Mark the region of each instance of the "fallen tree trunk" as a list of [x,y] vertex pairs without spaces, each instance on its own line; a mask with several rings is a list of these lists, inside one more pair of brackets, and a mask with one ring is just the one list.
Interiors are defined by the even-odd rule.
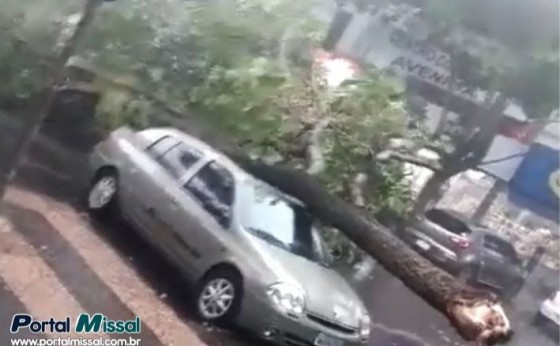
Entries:
[[[338,229],[381,264],[387,270],[397,277],[408,287],[432,306],[444,314],[462,337],[468,341],[476,341],[478,345],[491,345],[509,339],[512,333],[508,319],[496,297],[492,294],[466,287],[450,275],[434,266],[409,247],[377,221],[358,208],[329,192],[314,178],[304,172],[285,167],[269,165],[251,158],[237,148],[233,139],[218,133],[201,124],[197,117],[174,110],[160,100],[154,103],[171,114],[164,122],[201,139],[224,153],[249,173],[303,202],[313,214],[324,222]],[[144,91],[131,87],[132,92],[145,96]],[[127,87],[122,84],[117,87]],[[182,115],[180,120],[178,114]]]
[[436,309],[445,314],[461,336],[468,341],[476,341],[478,345],[490,345],[509,339],[512,334],[509,322],[495,295],[466,287],[452,276],[433,265],[404,243],[377,221],[367,216],[362,211],[327,191],[320,182],[305,172],[279,166],[272,166],[250,158],[230,145],[224,146],[222,142],[214,142],[210,139],[203,139],[218,148],[249,173],[303,202],[313,214],[324,222],[338,229],[381,264],[387,270],[397,277],[409,288]]

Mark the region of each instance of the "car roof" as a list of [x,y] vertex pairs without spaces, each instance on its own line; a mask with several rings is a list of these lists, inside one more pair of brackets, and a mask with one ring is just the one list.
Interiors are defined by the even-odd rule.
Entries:
[[303,203],[294,197],[287,195],[273,186],[253,176],[244,170],[220,151],[199,139],[175,128],[167,127],[163,127],[159,128],[150,128],[140,131],[141,135],[153,142],[167,135],[178,138],[193,148],[202,152],[208,160],[214,160],[225,166],[229,170],[230,170],[240,184],[261,184],[269,188],[290,201],[303,205]]
[[464,214],[458,211],[452,209],[444,208],[432,208],[425,211],[427,212],[430,210],[436,210],[440,212],[444,213],[464,223],[468,226],[474,228],[489,229],[487,226],[480,223],[475,222],[471,220]]
[[151,128],[141,131],[140,134],[144,137],[153,142],[165,136],[171,136],[179,139],[192,148],[204,153],[205,158],[217,161],[230,170],[240,180],[247,180],[253,177],[246,172],[225,155],[216,149],[199,139],[174,128],[163,128]]

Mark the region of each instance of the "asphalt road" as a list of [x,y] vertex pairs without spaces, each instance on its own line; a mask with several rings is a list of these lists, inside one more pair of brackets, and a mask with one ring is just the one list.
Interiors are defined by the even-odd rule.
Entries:
[[[366,279],[355,280],[354,284],[366,303],[373,319],[373,328],[370,346],[414,346],[419,345],[444,346],[465,344],[450,327],[446,319],[411,292],[398,280],[377,265]],[[192,327],[207,345],[258,345],[262,343],[241,332],[210,331],[193,320],[192,314],[187,304],[189,293],[174,271],[153,251],[141,240],[133,234],[128,226],[117,220],[91,221],[86,217],[87,226],[106,244],[115,251],[120,261],[132,267],[151,290],[164,296],[166,306],[179,316],[180,322]],[[18,176],[17,184],[43,194],[75,209],[79,213],[82,209],[82,195],[83,191],[85,159],[81,151],[69,151],[58,143],[45,138],[34,145]],[[43,252],[43,260],[64,278],[63,285],[68,289],[91,310],[102,309],[110,315],[130,316],[130,308],[124,304],[110,304],[112,295],[117,294],[79,258],[80,249],[64,243],[54,230],[47,238],[30,231],[23,235],[33,247],[59,250],[50,254]],[[532,318],[544,293],[539,291],[540,279],[535,277],[507,309],[517,334],[508,345],[516,346],[537,345],[541,346],[556,345],[554,338],[531,325]],[[26,307],[0,280],[0,324],[8,321],[12,313]],[[0,124],[0,159],[9,148],[14,127]],[[32,211],[16,205],[9,205],[9,211],[17,219],[33,220]],[[154,340],[154,345],[164,344],[147,330],[146,340]],[[91,297],[84,287],[96,289],[99,295]],[[47,221],[43,228],[50,229]],[[35,217],[36,222],[44,222],[39,218]],[[77,267],[69,268],[69,262]],[[558,281],[558,274],[552,279]]]

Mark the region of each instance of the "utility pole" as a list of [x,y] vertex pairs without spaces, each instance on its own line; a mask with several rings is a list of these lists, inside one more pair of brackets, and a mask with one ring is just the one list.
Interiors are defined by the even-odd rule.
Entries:
[[14,148],[4,163],[0,172],[0,201],[3,200],[7,186],[15,176],[18,165],[25,154],[41,126],[50,109],[56,94],[56,88],[63,76],[65,67],[69,59],[74,55],[77,45],[84,35],[92,21],[98,8],[105,0],[86,0],[81,17],[75,27],[73,32],[63,45],[62,49],[53,64],[50,74],[50,78],[47,82],[45,92],[39,101],[41,105],[38,111],[29,117],[22,131],[16,139]]

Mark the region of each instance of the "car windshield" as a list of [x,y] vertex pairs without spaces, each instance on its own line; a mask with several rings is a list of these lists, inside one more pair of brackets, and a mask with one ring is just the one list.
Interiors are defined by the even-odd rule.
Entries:
[[305,207],[294,201],[289,200],[267,186],[260,184],[254,184],[248,189],[247,204],[243,206],[243,227],[249,232],[273,245],[314,262],[327,265],[328,262],[324,245],[317,231],[314,227],[314,220]]

